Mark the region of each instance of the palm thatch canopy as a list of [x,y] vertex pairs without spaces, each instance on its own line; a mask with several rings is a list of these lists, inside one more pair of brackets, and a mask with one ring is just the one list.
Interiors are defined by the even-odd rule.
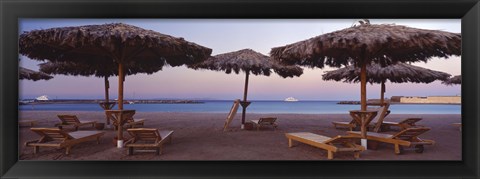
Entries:
[[188,66],[194,69],[206,69],[218,71],[224,71],[229,75],[232,71],[237,74],[241,71],[245,72],[246,76],[245,81],[243,100],[241,103],[242,107],[242,125],[245,123],[246,109],[250,103],[247,100],[248,88],[249,74],[270,76],[272,69],[278,74],[284,78],[289,77],[299,76],[303,73],[303,69],[297,66],[292,65],[288,66],[282,65],[272,60],[267,56],[250,49],[243,49],[241,50],[227,53],[216,55],[203,62],[196,64]]
[[325,34],[295,43],[279,47],[272,48],[270,54],[273,59],[284,64],[294,64],[312,67],[322,68],[326,65],[333,67],[351,64],[357,67],[361,67],[360,80],[361,78],[360,92],[361,110],[356,112],[361,118],[362,123],[361,128],[362,134],[362,138],[366,139],[366,127],[370,119],[362,113],[367,113],[366,82],[367,77],[366,66],[372,63],[376,63],[385,66],[393,64],[397,62],[409,62],[426,61],[432,57],[447,57],[451,55],[461,55],[461,35],[457,33],[453,33],[435,30],[427,30],[397,25],[381,24],[378,25],[370,24],[368,20],[360,21],[361,25],[355,26],[341,30]]
[[45,73],[41,72],[37,72],[23,67],[19,67],[19,79],[22,80],[24,79],[36,81],[39,80],[48,80],[53,78],[53,77]]
[[455,76],[444,81],[441,83],[444,84],[449,85],[460,84],[462,83],[462,79],[461,75],[456,75],[458,76]]
[[420,29],[397,25],[383,24],[363,24],[356,26],[325,34],[292,44],[280,47],[272,48],[270,55],[276,60],[286,64],[295,64],[322,68],[326,65],[334,67],[338,67],[349,64],[359,64],[359,61],[372,62],[380,64],[384,66],[397,62],[409,62],[426,61],[431,57],[447,57],[451,55],[461,55],[461,35],[458,33],[453,33],[436,30],[430,30]]
[[54,28],[42,30],[35,30],[21,34],[19,40],[20,53],[32,59],[41,60],[48,60],[53,62],[62,61],[71,61],[81,63],[90,62],[111,64],[112,60],[117,62],[132,61],[137,61],[137,63],[146,63],[155,66],[163,66],[167,64],[174,66],[179,66],[185,64],[192,64],[207,59],[211,53],[211,49],[187,41],[182,38],[178,38],[156,32],[151,30],[147,30],[134,26],[121,23],[112,23],[114,24],[92,25],[70,27]]
[[[125,76],[124,69],[128,70],[130,63],[136,63],[145,65],[149,65],[155,68],[160,68],[166,65],[175,66],[198,63],[207,59],[210,55],[212,50],[208,48],[187,41],[182,38],[178,38],[156,32],[125,24],[120,23],[54,28],[42,30],[35,30],[21,34],[19,40],[19,52],[24,55],[32,59],[41,61],[46,60],[53,62],[63,62],[68,61],[90,65],[95,64],[118,65],[118,104],[119,112],[123,114],[123,96],[124,86],[123,81]],[[118,122],[118,147],[122,147],[123,139],[122,122]]]
[[[367,67],[367,82],[374,83],[380,83],[384,82],[388,80],[395,83],[404,83],[408,82],[419,83],[430,83],[436,80],[444,80],[448,79],[451,75],[447,73],[442,72],[428,69],[416,66],[403,63],[398,63],[393,65],[382,67],[378,64],[372,64]],[[360,82],[360,68],[352,66],[348,66],[346,67],[331,71],[327,71],[326,73],[322,75],[323,80],[331,80],[347,82]]]
[[218,71],[224,71],[229,75],[233,70],[237,75],[241,71],[251,73],[255,75],[261,75],[270,76],[272,68],[277,74],[285,78],[288,77],[300,76],[303,72],[303,69],[299,67],[295,66],[288,66],[282,65],[272,60],[267,56],[250,49],[245,49],[237,51],[216,55],[203,62],[196,64],[188,66],[194,69],[206,69]]

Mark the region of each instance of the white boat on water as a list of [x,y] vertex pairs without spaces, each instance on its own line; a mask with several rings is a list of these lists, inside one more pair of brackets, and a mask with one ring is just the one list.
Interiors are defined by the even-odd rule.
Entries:
[[299,100],[293,97],[289,97],[287,98],[283,101],[290,102],[295,102],[299,101]]
[[36,100],[41,101],[48,101],[49,99],[47,95],[43,95],[38,97],[37,96]]

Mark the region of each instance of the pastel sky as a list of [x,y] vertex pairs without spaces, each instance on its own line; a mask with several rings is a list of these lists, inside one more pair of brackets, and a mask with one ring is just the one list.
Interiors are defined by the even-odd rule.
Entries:
[[[125,23],[177,37],[182,37],[186,40],[211,48],[213,55],[249,48],[268,56],[271,48],[293,43],[326,33],[350,27],[360,19],[221,19],[19,19],[19,33],[32,30],[58,27],[87,25],[120,22]],[[163,70],[151,75],[141,74],[126,77],[125,84],[125,98],[169,98],[192,99],[223,99],[230,100],[242,97],[245,77],[245,73],[233,74],[203,70],[197,71],[183,67],[167,67]],[[250,76],[249,95],[249,100],[280,100],[292,96],[301,100],[360,100],[360,86],[357,82],[352,84],[332,81],[323,81],[320,76],[326,71],[335,69],[327,67],[323,69],[313,68],[304,68],[304,74],[300,77],[284,79],[275,74],[268,76]],[[56,75],[53,79],[46,81],[39,81],[19,80],[19,99],[26,99],[32,98],[42,95],[47,95],[52,99],[104,99],[104,78]],[[448,86],[436,81],[429,84],[404,83],[400,84],[386,82],[386,96],[417,96],[460,95],[460,85]],[[394,24],[426,29],[439,30],[457,33],[461,33],[461,19],[370,19],[371,24]],[[427,63],[411,63],[419,66],[448,73],[454,75],[461,75],[461,58],[456,56],[445,59],[433,58]],[[20,65],[37,71],[41,62],[21,56]],[[367,98],[378,98],[380,94],[380,85],[376,84],[372,85],[367,84]],[[117,77],[110,77],[110,98],[117,98]]]

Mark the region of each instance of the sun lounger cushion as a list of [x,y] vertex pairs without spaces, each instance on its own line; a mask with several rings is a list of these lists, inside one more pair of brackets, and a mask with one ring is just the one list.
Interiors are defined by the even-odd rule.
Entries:
[[285,133],[289,143],[289,147],[293,147],[293,141],[297,141],[303,143],[316,147],[327,150],[328,154],[328,159],[333,159],[333,152],[349,151],[354,152],[355,158],[359,158],[359,152],[360,152],[366,149],[362,146],[356,144],[350,139],[356,139],[359,137],[339,136],[333,138],[308,132],[299,132],[295,133]]

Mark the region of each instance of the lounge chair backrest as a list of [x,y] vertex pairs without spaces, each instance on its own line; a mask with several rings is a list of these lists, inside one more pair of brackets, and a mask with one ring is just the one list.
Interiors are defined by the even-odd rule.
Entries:
[[420,121],[421,120],[423,119],[421,118],[408,118],[404,120],[403,120],[400,122],[398,123],[403,124],[409,124],[410,126],[414,126],[416,122]]
[[43,140],[40,142],[49,141],[64,141],[69,139],[73,139],[74,138],[67,133],[57,128],[31,128],[31,132],[32,131],[42,136],[41,140]]
[[134,128],[132,129],[127,129],[127,131],[131,136],[135,138],[135,141],[141,140],[142,141],[159,141],[163,138],[160,135],[158,130],[154,128]]
[[372,119],[371,123],[377,123],[379,120],[383,115],[385,110],[383,110],[387,107],[383,106],[381,107],[380,107],[376,109],[377,113],[377,115]]
[[273,117],[267,117],[265,118],[260,118],[258,122],[260,124],[271,124],[275,123],[275,122],[277,118]]
[[76,115],[57,115],[57,117],[61,120],[63,124],[76,124],[80,123],[80,122]]
[[389,113],[389,108],[390,104],[388,103],[384,103],[383,106],[379,107],[377,113],[377,114],[373,120],[370,123],[375,125],[373,131],[375,132],[379,132],[384,119]]
[[401,131],[393,135],[392,138],[406,140],[411,141],[411,139],[416,137],[430,130],[430,128],[426,127],[421,127],[417,128],[408,128]]
[[[116,119],[120,116],[116,116],[120,113],[116,111],[118,110],[105,110],[105,113],[108,118],[112,121],[113,121],[113,124],[116,125],[118,120]],[[127,119],[126,122],[134,122],[133,117],[136,111],[134,110],[123,110],[123,114],[125,119]]]

